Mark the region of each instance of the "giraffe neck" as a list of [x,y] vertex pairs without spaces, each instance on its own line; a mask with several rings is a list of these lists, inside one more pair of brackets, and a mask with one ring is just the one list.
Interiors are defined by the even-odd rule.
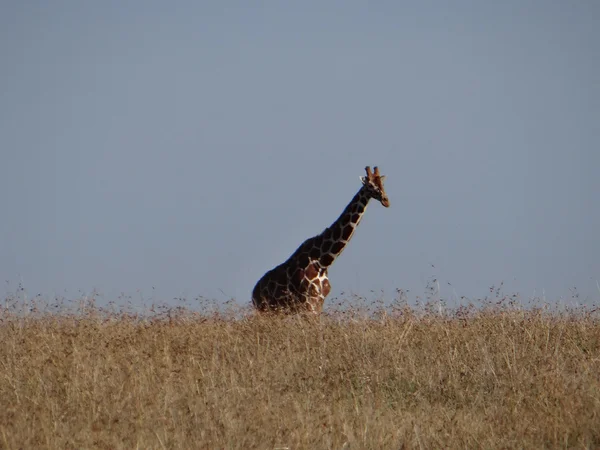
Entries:
[[352,237],[356,228],[360,222],[370,199],[364,187],[363,186],[353,198],[336,221],[329,227],[324,230],[320,235],[316,236],[314,245],[320,249],[319,261],[321,266],[325,268],[329,267],[342,252]]

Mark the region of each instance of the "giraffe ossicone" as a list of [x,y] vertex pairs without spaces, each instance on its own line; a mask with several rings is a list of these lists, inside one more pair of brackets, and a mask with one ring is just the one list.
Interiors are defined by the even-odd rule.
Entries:
[[383,186],[384,176],[380,175],[378,167],[371,169],[368,165],[365,169],[367,175],[360,177],[362,186],[335,222],[320,234],[308,239],[284,262],[268,272],[258,281],[253,290],[252,297],[253,304],[260,312],[281,312],[285,313],[308,312],[318,314],[322,311],[324,302],[331,289],[328,277],[328,268],[342,252],[353,235],[371,199],[377,200],[385,207],[389,207],[390,203]]

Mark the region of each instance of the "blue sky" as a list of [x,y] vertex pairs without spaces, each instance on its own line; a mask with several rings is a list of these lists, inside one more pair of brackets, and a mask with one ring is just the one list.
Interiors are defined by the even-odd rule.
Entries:
[[0,274],[8,292],[22,280],[30,295],[77,297],[79,291],[99,290],[107,301],[124,294],[164,301],[175,297],[249,300],[254,283],[268,270],[286,259],[304,239],[319,233],[336,218],[358,189],[365,165],[380,165],[392,207],[371,204],[349,247],[331,268],[332,297],[349,292],[370,296],[373,289],[391,300],[396,288],[409,289],[412,296],[423,294],[428,279],[439,279],[443,298],[483,297],[503,280],[505,293],[519,292],[523,297],[569,298],[575,286],[583,303],[600,301],[600,270],[600,149],[600,3],[592,1],[322,2],[4,2],[0,7],[0,203]]

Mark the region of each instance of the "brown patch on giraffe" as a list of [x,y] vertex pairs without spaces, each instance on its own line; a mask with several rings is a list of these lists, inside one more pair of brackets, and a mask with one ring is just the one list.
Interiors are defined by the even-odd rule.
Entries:
[[340,240],[339,239],[341,235],[341,227],[339,226],[335,226],[332,232],[332,237],[334,241]]
[[360,217],[360,215],[358,214],[354,214],[352,217],[352,221],[353,223],[357,223],[359,221]]
[[341,222],[342,227],[346,225],[350,222],[351,218],[351,215],[349,214],[345,214],[342,219]]
[[342,237],[346,242],[350,237],[354,229],[351,225],[349,225],[344,228]]
[[335,254],[336,254],[340,253],[343,248],[344,248],[345,244],[344,242],[338,241],[333,244],[330,251]]
[[291,278],[296,283],[300,283],[302,279],[303,279],[305,275],[305,271],[303,269],[299,268],[298,268],[293,274]]
[[321,290],[323,298],[328,297],[326,296],[330,293],[331,287],[330,283],[328,279],[324,279],[322,283],[322,287]]
[[291,258],[287,261],[287,265],[286,276],[289,278],[294,272],[298,267],[298,262],[296,258]]
[[321,253],[321,249],[318,247],[314,247],[310,250],[309,255],[309,257],[312,259],[317,259],[320,257]]
[[322,234],[320,235],[315,237],[314,240],[313,245],[317,247],[320,247],[322,244],[323,240],[323,236]]
[[331,240],[327,240],[323,242],[323,243],[320,250],[321,250],[321,255],[322,255],[329,252],[329,250],[332,244],[332,242]]
[[309,257],[308,253],[304,253],[298,256],[298,266],[302,268],[306,267],[309,263]]
[[318,276],[318,272],[319,272],[315,264],[310,264],[306,269],[304,272],[304,276],[310,280],[312,280]]
[[323,255],[322,254],[320,261],[323,266],[327,267],[331,265],[334,259],[334,258],[331,254],[327,253]]

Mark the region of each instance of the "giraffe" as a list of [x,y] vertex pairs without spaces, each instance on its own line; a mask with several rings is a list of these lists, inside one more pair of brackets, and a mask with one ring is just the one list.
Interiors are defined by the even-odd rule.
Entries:
[[287,313],[304,312],[320,314],[326,297],[332,289],[328,277],[328,269],[345,248],[361,220],[370,199],[377,199],[385,208],[389,207],[390,203],[383,186],[385,176],[381,176],[377,166],[371,173],[371,168],[366,166],[366,176],[361,176],[362,186],[335,222],[320,234],[308,239],[284,262],[268,272],[258,281],[253,290],[252,303],[259,312],[280,312]]

